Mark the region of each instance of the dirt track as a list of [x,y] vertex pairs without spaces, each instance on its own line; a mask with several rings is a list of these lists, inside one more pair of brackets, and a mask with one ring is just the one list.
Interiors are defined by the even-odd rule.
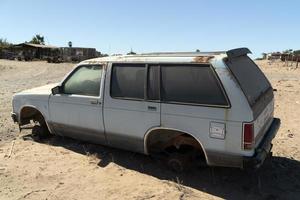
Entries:
[[[300,193],[300,137],[298,133],[300,126],[300,69],[295,69],[288,67],[283,67],[281,62],[270,65],[264,60],[258,63],[271,81],[273,86],[277,90],[275,94],[276,106],[275,116],[281,118],[282,125],[274,141],[272,162],[267,162],[262,168],[255,172],[246,172],[238,169],[222,168],[206,168],[198,169],[182,174],[176,174],[169,171],[161,164],[147,156],[101,146],[84,143],[70,139],[56,136],[46,140],[31,140],[31,137],[23,137],[31,133],[25,130],[20,135],[17,126],[13,124],[10,118],[11,104],[11,98],[13,94],[19,91],[41,85],[58,81],[72,68],[73,64],[48,64],[44,62],[23,62],[0,60],[0,199],[119,199],[237,199],[300,199]],[[9,158],[11,149],[13,150]]]

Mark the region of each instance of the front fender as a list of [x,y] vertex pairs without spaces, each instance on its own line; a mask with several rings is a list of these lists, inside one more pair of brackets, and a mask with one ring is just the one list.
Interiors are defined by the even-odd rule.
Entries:
[[19,125],[23,125],[21,123],[22,116],[22,112],[24,109],[25,108],[32,108],[40,112],[42,115],[47,125],[49,130],[51,133],[53,132],[48,124],[49,120],[49,108],[48,110],[49,95],[15,95],[13,99],[13,112],[16,116],[15,115],[16,120]]

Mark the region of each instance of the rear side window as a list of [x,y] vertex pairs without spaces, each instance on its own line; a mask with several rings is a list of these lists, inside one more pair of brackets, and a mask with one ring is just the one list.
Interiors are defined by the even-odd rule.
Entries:
[[265,93],[271,86],[269,82],[263,73],[253,61],[247,56],[240,56],[226,61],[226,63],[229,68],[237,80],[240,85],[240,86],[248,100],[250,105],[253,106],[261,95]]
[[224,93],[214,72],[209,65],[169,65],[165,66],[161,66],[161,90],[162,100],[166,102],[174,102],[189,103],[207,105],[216,105],[227,106],[229,105]]
[[145,65],[139,64],[114,64],[112,69],[111,86],[111,96],[113,97],[129,99],[144,99],[145,74]]

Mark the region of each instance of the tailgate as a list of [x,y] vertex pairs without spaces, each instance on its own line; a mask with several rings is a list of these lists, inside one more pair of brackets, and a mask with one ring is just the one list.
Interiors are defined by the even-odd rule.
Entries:
[[253,121],[254,127],[254,133],[255,143],[255,147],[257,147],[269,128],[273,120],[274,108],[274,100],[272,100],[258,116],[254,122]]

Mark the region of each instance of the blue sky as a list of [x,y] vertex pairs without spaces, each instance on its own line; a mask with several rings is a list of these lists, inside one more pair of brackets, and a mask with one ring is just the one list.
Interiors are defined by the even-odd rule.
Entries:
[[287,1],[264,1],[260,0],[242,1],[234,0],[218,1],[214,0],[210,1],[193,0],[179,1],[146,0],[108,1],[92,0],[88,1],[62,0],[0,0],[0,38],[5,38],[12,43],[19,43],[30,40],[34,34],[39,33],[45,36],[47,45],[66,46],[68,41],[72,41],[74,46],[94,47],[104,53],[127,53],[132,49],[137,52],[170,51],[193,51],[198,49],[202,51],[219,50],[225,50],[238,47],[250,47],[255,57],[260,56],[261,52],[278,51],[289,49],[300,49],[300,1],[293,0]]

